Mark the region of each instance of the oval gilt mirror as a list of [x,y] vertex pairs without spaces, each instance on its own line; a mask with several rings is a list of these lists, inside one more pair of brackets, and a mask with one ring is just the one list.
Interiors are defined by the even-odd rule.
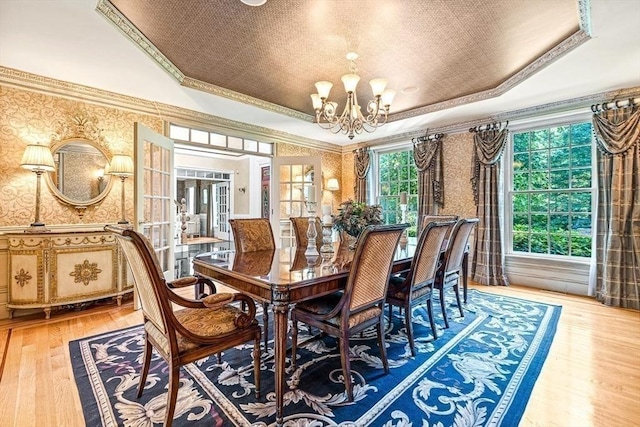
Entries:
[[110,160],[110,156],[102,147],[90,140],[80,139],[72,139],[62,141],[51,148],[56,168],[53,172],[49,172],[47,182],[51,190],[61,201],[75,207],[81,217],[86,208],[99,202],[107,196],[112,185],[112,176],[105,174],[105,170]]

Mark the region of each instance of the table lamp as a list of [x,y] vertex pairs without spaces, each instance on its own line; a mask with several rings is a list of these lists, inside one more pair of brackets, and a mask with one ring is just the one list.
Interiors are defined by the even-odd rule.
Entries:
[[37,180],[36,189],[35,220],[30,226],[40,228],[37,230],[32,231],[43,231],[45,224],[40,221],[40,204],[41,182],[41,175],[47,171],[54,171],[55,167],[52,155],[49,147],[36,144],[29,144],[26,148],[22,158],[21,165],[23,168],[28,169],[36,173]]
[[130,156],[122,154],[114,154],[109,165],[108,174],[120,177],[121,181],[121,220],[118,221],[118,224],[129,224],[129,222],[125,216],[125,180],[134,173],[134,166],[132,158]]

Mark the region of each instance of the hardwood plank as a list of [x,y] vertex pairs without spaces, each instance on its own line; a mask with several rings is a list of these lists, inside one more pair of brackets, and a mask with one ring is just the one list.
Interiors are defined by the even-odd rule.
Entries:
[[[513,296],[562,306],[562,313],[555,338],[520,425],[522,427],[573,427],[610,425],[623,426],[635,426],[640,424],[640,312],[603,306],[593,299],[515,286],[507,287],[488,287],[471,284],[471,288],[490,293]],[[97,305],[79,312],[54,312],[50,320],[44,320],[41,314],[26,318],[0,321],[0,343],[8,341],[6,349],[4,374],[0,382],[0,425],[21,427],[30,426],[84,426],[80,402],[71,367],[68,346],[71,340],[132,326],[142,322],[142,313],[133,310],[130,299],[119,307],[114,304]]]

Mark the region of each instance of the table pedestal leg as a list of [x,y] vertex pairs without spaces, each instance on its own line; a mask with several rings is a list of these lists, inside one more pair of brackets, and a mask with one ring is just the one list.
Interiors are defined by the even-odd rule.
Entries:
[[275,369],[274,375],[275,377],[276,416],[276,426],[280,427],[283,426],[283,401],[285,390],[285,371],[286,349],[288,326],[288,305],[281,302],[272,304],[274,315],[274,335]]

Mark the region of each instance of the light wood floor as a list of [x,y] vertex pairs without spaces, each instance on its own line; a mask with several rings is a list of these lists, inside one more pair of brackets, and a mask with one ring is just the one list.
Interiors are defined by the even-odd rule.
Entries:
[[[482,291],[509,295],[563,306],[558,329],[549,354],[526,409],[521,426],[568,427],[609,426],[640,426],[640,312],[606,307],[590,299],[514,286],[508,288],[472,286]],[[78,312],[53,314],[49,321],[43,320],[41,315],[33,318],[0,322],[0,359],[3,367],[0,383],[0,426],[74,427],[84,425],[81,408],[71,369],[68,348],[69,341],[141,323],[141,313],[133,311],[130,301],[121,307],[105,305]]]

